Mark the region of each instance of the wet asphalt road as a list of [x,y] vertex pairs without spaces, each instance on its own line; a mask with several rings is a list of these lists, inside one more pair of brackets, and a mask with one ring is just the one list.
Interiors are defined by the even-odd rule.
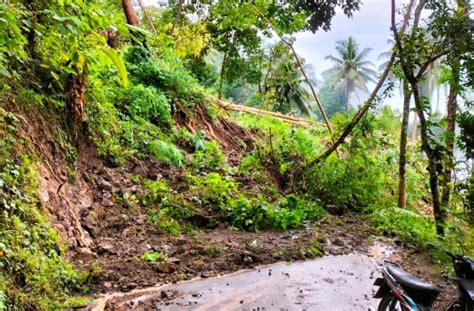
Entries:
[[[346,310],[350,311],[376,309],[377,301],[372,298],[374,278],[378,277],[379,273],[371,258],[361,254],[351,254],[339,256],[330,256],[310,261],[291,263],[280,263],[249,271],[244,271],[225,276],[168,285],[156,288],[139,297],[128,300],[126,310],[256,310]],[[174,293],[172,301],[160,302],[152,297],[159,297],[167,292]]]

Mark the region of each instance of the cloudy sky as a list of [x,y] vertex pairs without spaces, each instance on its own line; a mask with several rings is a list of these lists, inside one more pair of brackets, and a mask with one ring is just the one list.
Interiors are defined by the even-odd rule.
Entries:
[[333,18],[331,30],[327,32],[321,30],[314,34],[310,32],[299,33],[296,37],[295,47],[301,56],[314,65],[318,74],[331,67],[331,63],[323,58],[329,54],[334,54],[334,47],[337,41],[346,39],[350,36],[356,38],[362,48],[369,47],[373,49],[369,56],[373,62],[377,64],[377,56],[382,52],[389,50],[390,46],[387,42],[390,37],[390,0],[364,0],[363,5],[360,11],[355,12],[353,18],[348,18],[340,12]]
[[[369,55],[369,59],[377,66],[382,62],[377,60],[378,55],[383,52],[390,50],[391,46],[387,41],[391,38],[390,34],[390,17],[391,11],[390,0],[363,0],[363,4],[360,11],[355,12],[352,18],[347,18],[340,10],[333,19],[331,30],[327,32],[321,30],[314,34],[310,32],[299,33],[296,37],[295,48],[300,56],[313,65],[318,76],[325,70],[330,68],[333,64],[329,61],[323,58],[327,55],[336,53],[334,47],[337,41],[346,39],[350,36],[354,37],[360,45],[361,48],[369,47],[373,49]],[[394,108],[401,108],[401,99],[397,90],[395,96],[386,102]],[[399,1],[396,2],[399,7],[407,1]],[[374,85],[369,85],[370,90]],[[365,98],[361,93],[361,99]]]

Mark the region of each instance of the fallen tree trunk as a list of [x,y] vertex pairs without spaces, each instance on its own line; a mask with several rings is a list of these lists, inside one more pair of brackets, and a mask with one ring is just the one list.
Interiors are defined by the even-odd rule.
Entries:
[[219,99],[214,97],[210,97],[217,105],[219,107],[226,110],[242,112],[252,114],[264,116],[268,116],[279,120],[285,122],[300,126],[309,127],[322,126],[322,124],[316,121],[311,120],[282,114],[281,113],[273,112],[252,107],[245,106],[236,104],[227,103]]

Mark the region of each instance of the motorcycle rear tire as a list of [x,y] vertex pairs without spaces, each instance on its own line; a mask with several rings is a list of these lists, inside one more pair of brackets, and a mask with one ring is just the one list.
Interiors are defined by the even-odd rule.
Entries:
[[390,294],[383,296],[380,302],[377,310],[380,311],[395,311],[402,310],[397,308],[396,303],[398,301],[397,298]]

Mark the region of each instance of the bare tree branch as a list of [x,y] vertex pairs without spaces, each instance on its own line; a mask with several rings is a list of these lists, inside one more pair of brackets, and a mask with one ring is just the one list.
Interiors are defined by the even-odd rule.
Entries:
[[156,35],[157,33],[156,29],[150,17],[146,11],[141,0],[137,0],[140,7],[140,8],[144,14],[148,22],[152,29],[154,34]]

